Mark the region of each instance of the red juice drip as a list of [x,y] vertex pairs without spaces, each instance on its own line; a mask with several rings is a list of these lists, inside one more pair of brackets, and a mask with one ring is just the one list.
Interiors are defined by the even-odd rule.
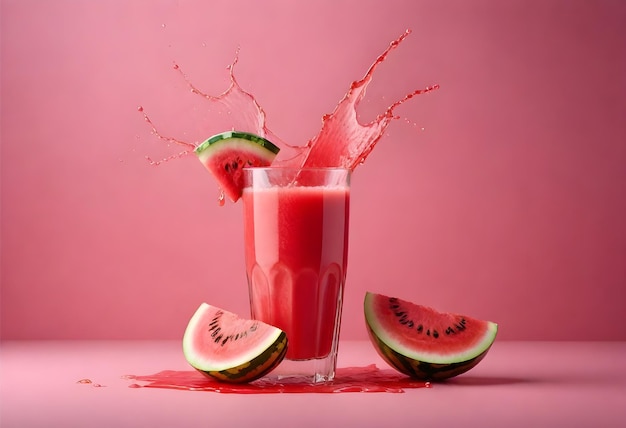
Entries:
[[316,137],[309,141],[307,145],[309,149],[302,167],[342,167],[354,170],[358,165],[362,164],[378,142],[393,119],[397,119],[393,112],[395,108],[417,95],[437,89],[438,85],[416,90],[390,105],[385,111],[370,123],[363,125],[357,119],[357,106],[362,99],[377,67],[384,62],[390,52],[396,48],[411,33],[408,29],[384,51],[370,67],[365,76],[360,80],[352,83],[349,90],[332,113],[324,116],[322,128]]
[[[195,370],[189,371],[178,371],[166,370],[150,375],[144,375],[138,376],[128,375],[123,378],[146,383],[143,387],[200,391],[207,391],[225,393],[256,394],[283,393],[331,393],[354,392],[376,392],[403,393],[407,389],[431,387],[431,383],[412,379],[393,370],[380,370],[373,364],[365,367],[350,367],[337,369],[335,380],[329,383],[317,384],[290,383],[288,379],[284,381],[275,381],[270,378],[262,378],[256,381],[246,384],[222,383],[206,376]],[[141,385],[134,383],[128,386],[135,389]]]

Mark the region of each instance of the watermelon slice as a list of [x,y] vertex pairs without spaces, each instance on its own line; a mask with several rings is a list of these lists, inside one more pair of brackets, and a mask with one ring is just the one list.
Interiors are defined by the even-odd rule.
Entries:
[[434,309],[396,298],[367,292],[365,297],[364,304],[365,317],[370,339],[381,357],[395,369],[414,378],[425,380],[443,380],[466,372],[478,364],[484,357],[495,340],[498,328],[497,324],[489,321],[478,320],[464,315],[438,312]]
[[245,132],[229,131],[210,137],[196,148],[195,152],[201,162],[217,181],[219,186],[227,197],[235,202],[241,197],[243,186],[243,177],[242,168],[247,167],[265,167],[270,166],[280,149],[268,140],[257,135]]
[[283,331],[260,321],[243,319],[232,313],[203,302],[190,320],[183,337],[183,352],[186,359],[191,366],[207,376],[224,382],[241,383],[250,382],[267,374],[275,368],[283,359],[287,350],[287,337]]

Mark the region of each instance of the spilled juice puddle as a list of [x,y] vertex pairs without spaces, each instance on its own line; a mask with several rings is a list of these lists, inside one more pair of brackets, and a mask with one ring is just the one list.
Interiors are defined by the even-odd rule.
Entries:
[[403,393],[406,389],[425,388],[431,387],[431,383],[412,379],[393,370],[381,370],[373,364],[365,367],[354,367],[338,368],[333,383],[315,385],[277,381],[263,378],[248,384],[232,384],[218,382],[209,378],[194,370],[188,371],[180,371],[166,370],[150,375],[127,375],[122,378],[136,381],[128,386],[133,389],[142,387],[198,391],[206,391],[224,393],[255,394],[290,393],[335,393],[358,392],[374,392]]

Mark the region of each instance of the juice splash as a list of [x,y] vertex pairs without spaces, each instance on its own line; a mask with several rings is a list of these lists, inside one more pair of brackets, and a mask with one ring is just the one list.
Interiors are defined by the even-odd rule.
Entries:
[[[217,96],[206,94],[193,85],[178,65],[174,63],[174,68],[183,78],[192,92],[215,104],[219,104],[226,114],[232,117],[232,130],[244,131],[256,134],[273,142],[282,149],[274,164],[278,166],[301,167],[341,167],[353,170],[364,161],[382,137],[392,120],[399,118],[394,113],[395,108],[416,96],[437,89],[440,85],[435,85],[413,91],[393,103],[381,114],[368,124],[361,124],[357,118],[357,108],[373,78],[376,68],[384,62],[391,51],[397,48],[411,32],[407,29],[400,37],[390,43],[388,47],[375,61],[362,79],[354,82],[331,114],[324,115],[322,128],[316,136],[303,145],[291,145],[284,142],[267,127],[265,112],[253,95],[242,89],[235,78],[234,69],[238,61],[239,50],[232,64],[228,67],[230,84],[226,91]],[[143,108],[139,106],[140,111],[151,128],[152,134],[162,141],[183,146],[185,150],[162,160],[156,161],[146,157],[151,164],[158,165],[162,162],[192,154],[201,141],[189,142],[160,134],[156,127]],[[207,129],[206,137],[226,129]]]
[[[243,90],[237,81],[234,72],[235,67],[239,59],[239,50],[237,50],[233,63],[228,66],[230,85],[222,94],[215,97],[200,90],[192,83],[179,65],[175,63],[173,67],[180,75],[187,85],[192,93],[201,97],[216,106],[216,115],[222,116],[219,121],[215,120],[215,128],[207,129],[206,137],[225,130],[223,126],[228,126],[232,130],[248,132],[264,137],[281,147],[294,147],[285,143],[267,127],[265,111],[258,103],[253,95]],[[196,147],[200,145],[202,141],[190,142],[161,134],[143,107],[139,105],[138,110],[143,116],[145,121],[151,128],[151,133],[163,142],[184,147],[183,151],[160,160],[154,160],[147,156],[145,157],[151,165],[155,165],[192,154]],[[223,116],[228,116],[230,122],[226,125]],[[224,200],[220,194],[220,204]]]
[[430,388],[432,383],[412,379],[393,370],[381,370],[375,364],[363,367],[347,367],[338,369],[334,382],[321,384],[306,384],[275,381],[268,378],[263,378],[248,384],[221,383],[207,377],[196,371],[182,371],[166,370],[150,375],[126,375],[122,378],[136,382],[129,384],[128,388],[139,388],[143,387],[226,393],[253,394],[290,393],[336,393],[359,392],[373,392],[404,393],[406,389],[425,388]]
[[390,105],[385,111],[368,124],[361,124],[357,118],[357,106],[364,96],[367,88],[373,78],[374,73],[377,67],[384,62],[390,52],[397,47],[411,33],[408,29],[404,34],[394,41],[390,45],[375,61],[361,80],[352,83],[349,90],[332,113],[324,116],[322,130],[307,144],[306,157],[301,167],[340,167],[354,170],[358,165],[362,164],[384,134],[391,121],[398,118],[393,112],[395,108],[417,95],[437,89],[438,85],[416,90]]

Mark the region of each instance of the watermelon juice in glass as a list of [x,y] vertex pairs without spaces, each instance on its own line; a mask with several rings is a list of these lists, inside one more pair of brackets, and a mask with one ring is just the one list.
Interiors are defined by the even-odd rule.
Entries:
[[161,135],[142,108],[138,109],[159,139],[186,147],[185,151],[159,161],[147,160],[153,165],[194,152],[217,180],[221,190],[219,201],[222,206],[226,196],[234,202],[243,198],[246,265],[252,316],[284,330],[288,336],[287,358],[272,373],[280,377],[303,376],[314,383],[333,380],[335,370],[347,255],[350,173],[364,162],[396,116],[393,110],[418,95],[437,89],[438,85],[412,91],[391,104],[371,122],[364,124],[359,122],[356,108],[363,97],[376,69],[411,32],[407,31],[389,45],[370,67],[363,78],[353,82],[332,113],[323,116],[320,132],[298,150],[298,154],[273,161],[279,150],[270,140],[285,148],[294,147],[282,143],[266,126],[265,113],[253,96],[238,85],[233,72],[237,59],[229,66],[230,87],[218,97],[205,94],[189,82],[177,64],[173,67],[181,74],[193,93],[227,109],[223,117],[237,118],[230,131],[216,135],[199,145]]
[[270,167],[244,169],[243,208],[246,270],[248,279],[252,317],[273,325],[286,332],[288,339],[287,357],[271,375],[280,378],[297,378],[314,384],[333,380],[335,372],[343,293],[347,265],[350,188],[350,170],[333,168],[290,168]]

